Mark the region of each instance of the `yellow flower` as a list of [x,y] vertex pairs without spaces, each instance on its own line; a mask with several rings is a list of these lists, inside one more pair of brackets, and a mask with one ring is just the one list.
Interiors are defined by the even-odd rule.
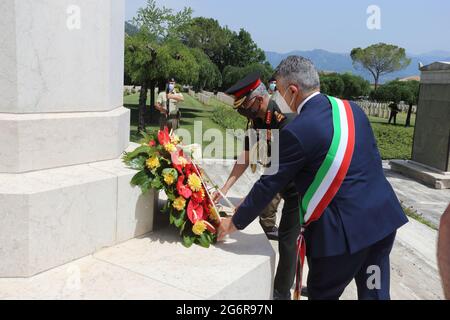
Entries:
[[175,135],[172,137],[171,138],[171,142],[173,145],[177,145],[180,144],[181,140],[179,136]]
[[159,168],[161,165],[159,160],[157,156],[152,156],[154,157],[149,158],[146,162],[147,167],[151,170]]
[[176,210],[181,211],[185,208],[186,204],[186,200],[182,197],[178,197],[173,203],[173,206]]
[[163,173],[163,177],[166,184],[170,186],[170,185],[174,184],[175,180],[175,176],[171,173],[169,172],[165,172],[167,173]]
[[203,222],[205,221],[198,221],[193,227],[192,229],[193,233],[199,236],[200,236],[205,232],[207,228],[205,223]]
[[202,188],[202,183],[200,179],[197,174],[193,173],[188,178],[188,184],[191,190],[195,192],[197,192],[201,190]]
[[170,153],[175,152],[176,150],[176,146],[174,145],[175,144],[169,143],[165,145],[164,146],[165,150],[169,152]]
[[219,223],[221,222],[221,218],[219,213],[218,213],[213,205],[210,205],[210,218],[214,221]]

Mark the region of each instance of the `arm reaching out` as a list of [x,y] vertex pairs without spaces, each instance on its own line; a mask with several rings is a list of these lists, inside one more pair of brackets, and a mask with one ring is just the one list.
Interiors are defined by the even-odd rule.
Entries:
[[[221,189],[222,194],[227,195],[227,194],[232,187],[239,179],[244,173],[247,169],[249,165],[249,153],[248,151],[244,151],[240,156],[238,160],[234,166],[232,171],[228,179],[225,184]],[[213,196],[213,201],[217,203],[222,197],[220,193],[216,192]]]

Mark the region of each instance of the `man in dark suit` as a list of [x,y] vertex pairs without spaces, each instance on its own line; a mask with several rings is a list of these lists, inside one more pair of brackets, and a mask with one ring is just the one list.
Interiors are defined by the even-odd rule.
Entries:
[[[309,269],[307,285],[310,299],[339,299],[347,285],[355,278],[360,299],[390,299],[390,267],[389,256],[395,239],[396,231],[408,221],[394,192],[383,172],[381,159],[369,121],[363,111],[355,103],[348,103],[348,107],[354,119],[354,149],[345,175],[332,199],[321,214],[320,219],[307,225],[304,233]],[[280,140],[279,171],[273,175],[264,175],[255,185],[231,219],[224,219],[219,231],[219,242],[228,234],[245,229],[280,190],[293,179],[299,194],[302,199],[318,177],[318,173],[331,149],[335,131],[331,100],[327,96],[320,94],[320,83],[318,74],[312,62],[302,57],[292,56],[284,60],[276,70],[277,88],[291,109],[299,114],[292,122],[281,131]]]

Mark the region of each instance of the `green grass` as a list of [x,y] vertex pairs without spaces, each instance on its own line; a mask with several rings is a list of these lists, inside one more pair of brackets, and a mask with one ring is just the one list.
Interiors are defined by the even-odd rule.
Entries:
[[423,217],[423,216],[416,211],[411,208],[406,208],[408,207],[403,206],[403,209],[406,215],[411,218],[437,231],[439,230],[438,226],[437,226]]
[[[204,134],[210,129],[217,129],[227,140],[231,139],[235,140],[233,145],[225,142],[222,151],[222,156],[220,156],[220,152],[212,151],[212,158],[228,158],[235,159],[238,155],[238,151],[242,149],[242,142],[238,141],[235,137],[228,134],[226,132],[227,127],[219,125],[213,120],[213,116],[216,106],[206,106],[197,100],[186,94],[184,94],[185,101],[179,104],[179,107],[182,115],[181,117],[180,128],[183,129],[188,130],[193,140],[194,138],[194,130],[195,122],[201,123],[202,129],[202,136],[203,138],[202,145],[205,152],[205,148],[212,149],[209,147],[214,140],[206,140]],[[140,138],[137,132],[138,118],[138,106],[139,94],[135,94],[124,97],[125,106],[131,110],[131,140],[137,142]],[[154,118],[147,126],[147,130],[152,130],[159,129],[158,119]],[[147,105],[149,105],[151,101],[147,100]]]
[[411,158],[415,119],[415,115],[413,115],[411,121],[412,127],[405,128],[406,113],[402,113],[397,115],[397,125],[389,124],[387,119],[375,117],[369,117],[377,142],[381,155],[384,160],[397,159],[409,159]]
[[[246,129],[247,120],[241,116],[231,107],[213,98],[211,107],[205,105],[185,93],[185,101],[179,105],[182,115],[181,128],[188,130],[193,138],[194,134],[194,122],[199,121],[202,125],[202,136],[209,129],[218,129],[222,134],[226,134],[226,129]],[[406,113],[399,113],[397,119],[397,125],[389,125],[387,119],[373,117],[369,117],[378,145],[381,155],[384,160],[393,159],[410,159],[411,155],[414,127],[405,128]],[[139,94],[135,94],[124,97],[125,106],[131,110],[131,137],[132,141],[138,141],[140,137],[137,133],[138,105]],[[213,153],[213,157],[220,158],[235,158],[238,154],[238,150],[242,150],[242,143],[232,136],[227,135],[227,139],[234,139],[234,146],[227,146],[226,142],[223,148],[223,157],[219,154]],[[150,123],[147,128],[151,130],[159,128],[157,116]],[[204,140],[202,143],[204,150],[211,144],[211,141]],[[415,115],[412,116],[412,125],[415,125]],[[148,99],[147,104],[151,102]]]

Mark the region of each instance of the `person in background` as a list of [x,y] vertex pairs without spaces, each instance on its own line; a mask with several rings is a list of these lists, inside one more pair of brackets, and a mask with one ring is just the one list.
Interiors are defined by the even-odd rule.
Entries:
[[450,204],[442,217],[439,231],[438,252],[438,262],[441,276],[443,284],[444,294],[446,299],[450,301]]
[[272,96],[277,90],[277,82],[275,78],[271,78],[269,81],[269,85],[268,90],[270,96]]
[[397,115],[400,110],[398,106],[398,102],[396,100],[389,105],[389,107],[391,111],[390,118],[388,124],[391,124],[392,120],[395,126],[396,125],[397,117]]
[[176,87],[176,82],[174,78],[173,78],[168,81],[167,87],[165,92],[161,92],[158,96],[155,108],[160,112],[160,120],[159,122],[161,131],[167,126],[171,130],[177,130],[180,118],[180,114],[178,106],[178,103],[184,101],[184,98],[182,94],[177,92]]

